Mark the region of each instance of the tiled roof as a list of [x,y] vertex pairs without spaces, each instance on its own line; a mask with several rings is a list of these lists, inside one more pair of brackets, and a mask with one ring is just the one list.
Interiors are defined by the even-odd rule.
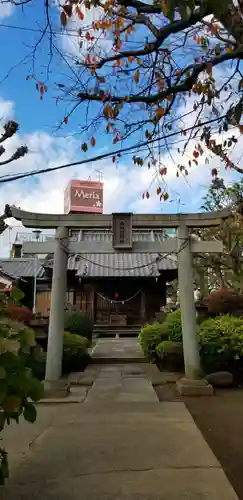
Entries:
[[[68,271],[76,271],[77,276],[94,277],[141,277],[158,276],[162,270],[177,271],[177,262],[175,257],[171,256],[158,256],[158,254],[152,253],[112,253],[96,254],[86,253],[82,255],[78,254],[68,257]],[[53,255],[49,255],[46,260],[44,266],[49,267],[53,267]]]
[[[144,253],[119,253],[103,254],[88,253],[80,255],[70,255],[68,259],[68,271],[76,271],[77,276],[96,277],[141,277],[158,276],[160,272],[166,270],[173,271],[177,271],[177,262],[175,257],[171,256],[159,256],[155,253],[150,254]],[[82,241],[87,241],[112,242],[112,235],[111,231],[100,231],[102,230],[92,231],[84,230],[81,232],[73,232],[73,238]],[[133,241],[164,241],[166,237],[164,231],[144,231],[133,231]],[[53,267],[53,255],[48,255],[43,266],[48,267]]]
[[177,270],[177,264],[175,259],[167,257],[158,257],[158,254],[136,253],[116,253],[112,254],[83,254],[80,258],[79,262],[76,261],[77,275],[87,277],[140,277],[159,276],[160,271],[171,270]]
[[[11,277],[16,278],[22,277],[24,278],[31,277],[35,277],[35,259],[31,258],[25,258],[0,259],[0,268]],[[40,278],[44,275],[44,269],[41,263],[38,259],[37,261],[37,277]]]

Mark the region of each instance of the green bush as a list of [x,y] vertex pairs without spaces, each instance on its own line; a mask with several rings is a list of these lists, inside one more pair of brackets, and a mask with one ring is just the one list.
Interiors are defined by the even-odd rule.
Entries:
[[[35,338],[34,331],[29,328],[25,325],[6,317],[8,304],[17,304],[18,292],[14,291],[9,298],[3,293],[0,294],[0,432],[3,430],[6,424],[10,424],[12,420],[19,422],[19,417],[22,416],[29,422],[33,423],[36,419],[37,412],[34,403],[42,397],[43,391],[43,386],[33,375],[32,371],[27,363],[27,357],[30,355],[31,349],[35,347]],[[8,476],[8,467],[7,452],[2,448],[0,448],[0,486]]]
[[210,318],[201,323],[198,329],[198,333],[200,349],[200,353],[203,367],[206,372],[225,370],[233,371],[238,368],[237,365],[242,365],[243,357],[243,318],[229,315],[223,315],[214,318]]
[[74,312],[67,312],[65,316],[65,330],[71,333],[73,333],[79,335],[88,339],[90,343],[92,342],[93,324],[93,323],[89,316],[85,313],[81,311],[76,311]]
[[63,363],[62,367],[64,375],[71,372],[83,371],[87,365],[89,360],[89,357],[87,348],[89,343],[88,339],[75,334],[66,332],[64,335],[63,348]]
[[183,351],[183,347],[182,342],[167,340],[161,342],[157,347],[156,351],[159,359],[163,368],[175,370],[178,369],[183,369],[184,365]]
[[162,328],[162,324],[158,322],[154,322],[156,323],[146,325],[141,329],[140,336],[139,335],[140,345],[142,350],[145,356],[149,358],[149,360],[154,361],[155,361],[156,357],[156,348],[158,344],[162,341],[163,337],[161,333]]
[[157,348],[160,343],[167,340],[178,342],[182,342],[182,336],[181,317],[180,310],[178,310],[168,313],[163,323],[156,322],[152,324],[149,324],[142,328],[140,335],[140,344],[142,349],[144,353],[151,361],[155,361],[157,357]]
[[26,361],[26,365],[30,368],[31,368],[33,375],[39,380],[44,380],[45,376],[46,357],[46,353],[42,347],[38,344],[36,346],[31,349],[30,353],[27,357]]
[[165,320],[161,326],[162,326],[162,336],[168,340],[170,340],[176,342],[181,342],[182,340],[182,333],[181,314],[180,309],[177,309],[167,315]]

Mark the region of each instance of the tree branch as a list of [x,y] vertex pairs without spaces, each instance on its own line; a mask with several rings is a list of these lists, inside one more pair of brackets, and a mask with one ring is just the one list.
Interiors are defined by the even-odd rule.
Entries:
[[[191,90],[196,80],[200,73],[206,69],[208,64],[209,64],[213,67],[226,61],[236,59],[238,58],[243,59],[243,46],[232,52],[223,54],[214,58],[207,62],[200,63],[192,66],[193,70],[190,76],[185,79],[181,84],[174,85],[156,94],[146,96],[142,95],[126,96],[107,96],[102,94],[98,95],[87,93],[78,93],[77,97],[83,100],[88,100],[92,101],[117,103],[121,102],[138,103],[155,104],[161,101],[170,95],[174,95]],[[185,73],[189,68],[189,67],[182,72]]]
[[[102,68],[106,63],[111,62],[117,61],[118,59],[125,58],[131,56],[137,57],[147,55],[158,49],[170,35],[175,34],[200,21],[204,17],[212,12],[204,8],[199,11],[194,13],[186,19],[181,20],[174,23],[171,23],[165,26],[160,30],[158,30],[158,37],[154,42],[150,43],[143,49],[135,51],[124,51],[120,53],[102,60],[97,64],[97,68]],[[136,16],[134,16],[134,22],[136,20]]]

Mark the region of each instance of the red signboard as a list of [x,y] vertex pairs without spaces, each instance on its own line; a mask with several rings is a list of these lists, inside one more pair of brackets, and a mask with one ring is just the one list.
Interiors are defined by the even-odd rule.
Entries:
[[64,213],[66,214],[74,212],[99,213],[103,213],[103,183],[101,182],[74,180],[70,181],[70,182],[65,190],[64,197]]

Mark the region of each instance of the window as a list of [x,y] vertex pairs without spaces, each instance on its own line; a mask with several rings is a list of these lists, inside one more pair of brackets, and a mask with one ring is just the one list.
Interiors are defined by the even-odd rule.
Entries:
[[119,236],[120,244],[126,243],[125,242],[125,224],[123,220],[120,221],[119,230]]

